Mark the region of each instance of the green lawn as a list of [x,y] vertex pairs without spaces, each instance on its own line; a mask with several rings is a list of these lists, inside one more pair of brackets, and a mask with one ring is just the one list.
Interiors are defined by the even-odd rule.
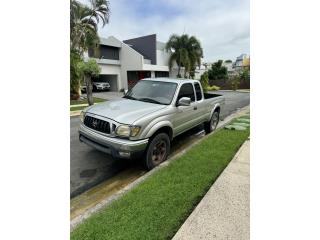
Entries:
[[[88,104],[87,99],[83,100],[70,100],[70,111],[82,110],[83,109],[87,107],[88,106],[84,106],[72,107],[72,105],[84,104]],[[94,98],[94,103],[98,103],[102,102],[107,101],[107,100],[100,98],[98,98],[94,97],[93,100]]]
[[249,130],[241,131],[236,131],[221,129],[191,149],[185,154],[172,162],[166,167],[161,169],[142,183],[106,208],[92,216],[74,230],[71,234],[71,239],[77,240],[88,239],[171,239],[220,174],[232,159],[241,145],[249,137]]

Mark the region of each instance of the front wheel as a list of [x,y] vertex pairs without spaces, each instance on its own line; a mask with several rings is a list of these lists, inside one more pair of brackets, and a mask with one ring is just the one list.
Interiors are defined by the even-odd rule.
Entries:
[[167,159],[167,157],[170,151],[170,141],[169,136],[165,133],[160,133],[153,137],[148,147],[144,157],[144,162],[147,169],[150,170],[152,169]]
[[205,122],[204,125],[205,132],[208,134],[214,131],[216,128],[218,124],[219,120],[219,113],[220,112],[216,111],[212,114],[212,116],[209,122]]

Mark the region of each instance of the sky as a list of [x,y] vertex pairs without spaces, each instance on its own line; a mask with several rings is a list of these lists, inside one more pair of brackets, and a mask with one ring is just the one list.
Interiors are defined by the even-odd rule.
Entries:
[[180,35],[184,33],[197,37],[201,42],[204,52],[204,62],[213,62],[220,59],[226,60],[229,59],[233,60],[242,53],[250,54],[250,0],[109,0],[111,12],[109,22],[105,27],[98,30],[101,37],[107,37],[112,35],[121,40],[157,33],[157,41],[166,42],[173,33]]

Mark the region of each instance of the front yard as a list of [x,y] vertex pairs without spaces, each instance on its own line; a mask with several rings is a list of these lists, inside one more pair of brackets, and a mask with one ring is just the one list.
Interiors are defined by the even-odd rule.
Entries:
[[250,130],[237,131],[222,129],[205,139],[186,153],[152,175],[142,183],[106,208],[95,214],[80,225],[71,233],[71,239],[77,240],[84,239],[171,239],[182,224],[202,198],[234,156],[241,145],[249,136]]

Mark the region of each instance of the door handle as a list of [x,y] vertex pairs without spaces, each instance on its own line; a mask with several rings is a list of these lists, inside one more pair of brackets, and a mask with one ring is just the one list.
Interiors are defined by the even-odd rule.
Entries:
[[194,110],[197,110],[197,106],[196,107],[195,105]]

